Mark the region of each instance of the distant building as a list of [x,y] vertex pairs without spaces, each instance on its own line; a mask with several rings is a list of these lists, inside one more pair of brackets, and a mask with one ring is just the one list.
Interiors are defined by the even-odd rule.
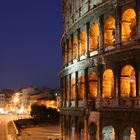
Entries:
[[6,95],[5,94],[0,92],[0,108],[4,108],[5,107],[6,99]]
[[8,111],[11,103],[12,97],[14,93],[14,90],[10,89],[1,89],[0,94],[0,108],[4,108],[2,109],[7,110],[8,108]]
[[34,94],[30,95],[30,103],[32,104],[45,105],[46,107],[57,108],[58,108],[57,103],[58,105],[57,100],[58,102],[57,98],[60,94],[60,91],[58,90],[52,90],[48,88],[47,87],[45,91],[45,89],[41,90],[41,88],[36,90],[39,91]]

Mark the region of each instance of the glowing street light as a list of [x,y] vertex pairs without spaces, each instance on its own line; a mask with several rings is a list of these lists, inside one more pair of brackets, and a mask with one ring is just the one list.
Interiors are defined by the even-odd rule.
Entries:
[[17,96],[16,96],[13,101],[15,102],[13,103],[18,103],[19,99]]

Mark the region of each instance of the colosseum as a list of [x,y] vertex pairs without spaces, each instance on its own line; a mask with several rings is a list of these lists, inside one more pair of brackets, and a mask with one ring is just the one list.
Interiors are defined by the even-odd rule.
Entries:
[[61,129],[60,135],[62,140],[140,140],[140,0],[62,0],[62,10],[64,26],[64,32],[61,39],[61,43],[63,59],[63,65],[59,75],[61,84],[62,98],[62,103],[60,115]]

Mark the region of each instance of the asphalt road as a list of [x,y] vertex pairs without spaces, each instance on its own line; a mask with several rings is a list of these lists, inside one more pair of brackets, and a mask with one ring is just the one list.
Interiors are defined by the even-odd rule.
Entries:
[[14,119],[16,119],[16,116],[12,115],[0,115],[0,140],[11,140],[10,136],[8,136],[7,126],[8,122]]
[[48,125],[44,126],[38,126],[31,128],[27,128],[23,130],[21,136],[21,140],[60,140],[58,139],[59,137],[59,126],[57,125]]

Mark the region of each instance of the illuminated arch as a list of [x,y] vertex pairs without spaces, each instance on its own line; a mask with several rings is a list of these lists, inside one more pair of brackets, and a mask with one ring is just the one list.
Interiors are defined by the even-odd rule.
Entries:
[[77,36],[74,36],[73,41],[73,59],[76,59],[78,50],[78,40]]
[[110,125],[111,126],[105,126],[102,131],[102,140],[115,140],[115,132],[114,127]]
[[81,75],[78,80],[78,96],[80,100],[83,100],[84,99],[85,87],[85,80],[83,75]]
[[89,140],[96,140],[97,129],[97,125],[96,124],[92,122],[91,124],[90,122],[89,129],[88,133],[89,131]]
[[123,42],[128,41],[132,39],[133,39],[136,33],[136,14],[134,9],[129,9],[125,10],[122,16],[122,22],[121,26],[122,36],[122,41],[125,41]]
[[64,61],[66,65],[67,61],[67,56],[68,55],[67,51],[68,53],[67,48],[66,46],[64,49]]
[[71,100],[74,100],[75,98],[75,89],[76,83],[75,79],[72,79],[71,84]]
[[115,39],[115,27],[116,29],[115,22],[116,22],[114,17],[111,16],[109,17],[105,20],[104,27],[104,45],[106,46],[110,46],[114,45]]
[[123,140],[136,140],[136,133],[134,129],[135,128],[129,127],[127,127],[123,132]]
[[98,48],[99,46],[99,27],[97,23],[94,23],[91,28],[90,31],[90,52],[92,52]]
[[105,20],[104,27],[104,45],[106,46],[110,46],[114,45],[115,39],[115,27],[116,29],[115,22],[116,22],[114,17],[111,16],[109,17]]
[[66,99],[69,100],[69,87],[68,82],[69,84],[68,77],[66,77],[66,78]]
[[135,72],[134,68],[130,65],[125,65],[127,66],[124,66],[121,72],[121,79],[120,77],[121,81],[121,97],[136,97],[136,81]]
[[89,89],[89,96],[91,99],[95,99],[97,96],[97,84],[98,86],[97,76],[95,72],[91,72],[88,76],[88,81],[89,87],[88,85]]
[[112,70],[110,69],[108,69],[104,71],[103,76],[103,96],[102,94],[103,98],[112,98],[114,93],[114,75]]
[[72,46],[71,48],[71,43],[72,42],[68,41],[68,62],[72,61],[71,60],[71,50]]
[[86,51],[86,47],[87,39],[87,34],[84,30],[82,33],[81,31],[80,38],[80,56],[85,55]]

